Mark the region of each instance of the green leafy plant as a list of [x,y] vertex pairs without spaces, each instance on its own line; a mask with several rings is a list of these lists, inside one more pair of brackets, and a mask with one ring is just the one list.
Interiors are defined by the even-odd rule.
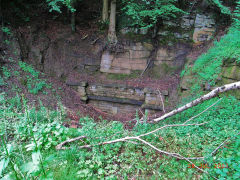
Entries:
[[129,1],[124,0],[123,2],[125,6],[124,6],[122,10],[126,13],[126,15],[132,19],[131,22],[131,26],[135,26],[145,28],[153,27],[159,20],[163,19],[176,18],[178,14],[182,14],[185,12],[184,11],[180,9],[175,5],[176,1],[177,0],[155,0],[157,1],[145,0],[140,1],[132,0],[127,0]]
[[2,27],[1,30],[2,28],[2,32],[6,33],[9,37],[10,36],[12,35],[11,30],[7,27]]

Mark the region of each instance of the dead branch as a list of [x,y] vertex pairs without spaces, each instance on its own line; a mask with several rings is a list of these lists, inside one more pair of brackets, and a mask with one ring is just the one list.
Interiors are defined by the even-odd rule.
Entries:
[[99,37],[97,38],[90,43],[92,45],[94,45],[100,38]]
[[219,145],[211,154],[211,155],[215,155],[218,150],[229,140],[234,138],[239,135],[240,135],[240,131],[237,135],[236,133],[236,136],[227,138],[224,142]]
[[73,142],[79,140],[81,140],[87,137],[85,136],[81,136],[71,139],[65,141],[56,146],[56,150],[66,149],[67,148],[63,147],[65,144]]
[[221,93],[231,90],[238,89],[240,89],[240,81],[233,83],[222,86],[217,88],[213,90],[207,94],[185,105],[170,112],[158,118],[154,119],[155,123],[156,122],[163,120],[176,114],[184,111],[205,101],[210,99],[216,96]]
[[183,123],[185,124],[190,121],[194,119],[202,114],[208,110],[212,107],[216,105],[221,99],[222,101],[222,98],[219,99],[214,103],[203,111],[196,115],[192,117],[185,122]]
[[[80,149],[84,148],[88,148],[101,145],[111,144],[119,142],[126,142],[130,140],[140,140],[138,139],[142,137],[156,132],[162,129],[169,127],[173,127],[188,126],[200,126],[206,124],[206,121],[205,123],[197,124],[180,124],[170,125],[166,125],[153,131],[137,136],[129,137],[128,136],[123,138],[113,140],[100,143],[99,143],[92,145],[84,145],[79,147]],[[162,153],[169,155],[171,153],[163,153],[166,151],[162,151]]]

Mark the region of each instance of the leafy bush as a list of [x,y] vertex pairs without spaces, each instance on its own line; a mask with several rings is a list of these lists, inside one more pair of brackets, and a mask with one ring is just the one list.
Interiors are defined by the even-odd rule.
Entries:
[[153,1],[145,0],[139,1],[141,2],[134,0],[124,0],[123,2],[125,6],[124,6],[122,10],[126,13],[126,15],[132,19],[131,22],[132,22],[131,26],[134,26],[148,28],[153,26],[161,19],[163,19],[176,18],[178,14],[180,14],[184,13],[184,11],[175,6],[176,0],[159,0]]
[[27,79],[26,84],[28,89],[30,93],[35,94],[37,94],[45,88],[50,88],[51,86],[44,80],[39,78],[40,72],[36,71],[31,65],[28,65],[28,64],[21,61],[19,61],[19,67],[25,72],[29,74],[30,75],[26,75]]

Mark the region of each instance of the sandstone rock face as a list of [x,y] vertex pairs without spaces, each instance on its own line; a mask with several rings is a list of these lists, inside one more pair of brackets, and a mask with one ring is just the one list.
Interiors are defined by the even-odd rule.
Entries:
[[124,52],[116,53],[112,54],[106,50],[103,54],[101,60],[101,65],[100,72],[113,73],[129,74],[134,70],[143,70],[147,67],[147,62],[150,56],[153,49],[153,48],[152,44],[148,43],[133,43],[135,44],[128,45],[124,45]]
[[[125,85],[109,84],[89,84],[85,82],[79,82],[81,83],[74,84],[68,83],[69,86],[77,87],[77,92],[81,99],[81,100],[91,104],[105,112],[112,114],[122,113],[120,114],[129,113],[135,113],[137,109],[141,108],[142,109],[146,109],[152,111],[150,112],[161,111],[162,109],[162,102],[158,91],[155,91],[150,88],[144,88],[144,89],[136,87],[130,87]],[[169,92],[166,90],[161,92],[161,96],[164,102],[165,97],[169,96]]]
[[202,43],[202,42],[210,40],[213,36],[216,30],[215,27],[215,23],[214,19],[207,15],[201,14],[197,14],[196,16],[195,23],[194,27],[195,27],[193,35],[193,41],[196,43]]
[[171,67],[180,68],[185,64],[185,60],[187,55],[190,51],[191,49],[189,45],[181,43],[177,43],[176,45],[168,47],[166,46],[159,47],[158,51],[157,52],[156,58],[154,62],[155,65],[159,65],[166,64]]
[[77,34],[73,35],[63,30],[58,30],[61,32],[55,36],[57,37],[52,37],[46,32],[42,29],[37,28],[33,26],[28,29],[30,33],[26,36],[20,35],[18,38],[18,42],[21,50],[21,54],[27,54],[28,59],[23,59],[32,64],[40,70],[48,74],[53,75],[58,77],[67,76],[70,71],[76,70],[80,72],[85,71],[96,71],[100,68],[101,56],[102,52],[101,45],[97,44],[92,45],[89,43],[87,43],[83,40]]

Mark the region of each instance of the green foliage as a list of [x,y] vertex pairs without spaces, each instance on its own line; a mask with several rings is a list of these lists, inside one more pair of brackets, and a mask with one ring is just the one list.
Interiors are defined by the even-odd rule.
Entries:
[[11,77],[11,73],[9,69],[7,67],[3,66],[2,68],[3,78],[7,80],[8,79]]
[[233,13],[234,18],[233,16],[234,22],[234,26],[239,29],[240,29],[240,1],[239,0],[236,2],[237,6],[236,4],[236,9],[234,11],[234,15]]
[[222,4],[221,0],[208,0],[210,3],[211,4],[216,7],[220,10],[222,14],[229,15],[231,15],[231,10],[227,7]]
[[73,3],[77,0],[46,0],[46,1],[50,7],[50,10],[48,11],[53,12],[51,11],[56,11],[60,13],[62,12],[61,10],[61,6],[66,6],[71,12],[75,12],[76,11],[73,6]]
[[161,19],[177,18],[177,15],[182,14],[185,12],[175,6],[176,0],[148,0],[143,0],[139,1],[133,0],[124,0],[124,5],[125,5],[122,10],[126,13],[127,16],[131,18],[131,22],[133,22],[129,25],[134,26],[148,28],[153,26]]
[[40,72],[36,71],[33,67],[21,61],[19,61],[19,67],[25,72],[30,75],[26,75],[26,83],[24,79],[23,81],[22,84],[26,85],[30,93],[35,94],[37,94],[45,88],[50,88],[51,86],[47,84],[48,83],[44,80],[39,78],[39,76]]
[[11,30],[7,27],[2,27],[1,30],[2,28],[2,32],[6,33],[9,37],[10,36],[12,35]]
[[[7,146],[11,151],[11,155],[7,157],[2,145],[0,148],[1,155],[0,162],[0,178],[5,177],[24,179],[44,179],[48,178],[57,179],[97,179],[102,178],[107,179],[132,178],[136,176],[141,179],[151,178],[156,179],[162,179],[166,178],[177,179],[193,178],[197,176],[203,179],[212,179],[208,175],[200,174],[194,169],[188,168],[189,163],[183,160],[178,160],[156,153],[156,151],[142,144],[134,144],[130,142],[121,142],[100,146],[94,146],[90,149],[78,149],[79,146],[88,144],[93,145],[106,141],[145,133],[168,124],[182,123],[195,114],[201,112],[216,101],[219,98],[215,98],[164,121],[157,124],[138,123],[131,131],[125,130],[123,126],[120,122],[110,122],[104,121],[96,123],[90,118],[86,117],[79,120],[81,128],[73,129],[64,127],[59,123],[65,119],[64,111],[50,111],[42,106],[37,110],[34,108],[29,108],[25,99],[17,96],[8,100],[4,94],[0,94],[0,131],[4,138],[4,142],[8,142]],[[223,99],[215,106],[195,119],[190,123],[198,123],[209,122],[202,126],[174,127],[165,129],[155,134],[143,138],[164,151],[177,152],[187,157],[194,156],[206,156],[206,162],[199,160],[193,162],[197,165],[208,163],[211,168],[206,170],[213,176],[220,178],[228,177],[234,179],[238,179],[239,173],[238,163],[240,156],[238,151],[240,143],[239,136],[236,136],[240,128],[240,124],[239,120],[240,116],[240,102],[233,97],[223,97]],[[65,140],[84,135],[88,138],[66,145],[67,150],[56,151],[55,146]],[[226,138],[231,138],[227,144],[227,148],[222,147],[214,157],[210,155],[212,151],[222,143]],[[229,168],[214,168],[215,164],[228,164]],[[147,118],[148,113],[144,114]]]
[[209,83],[212,87],[213,86],[215,85],[218,77],[221,72],[223,63],[228,61],[240,63],[240,32],[238,28],[234,27],[231,27],[225,36],[221,38],[220,42],[215,42],[213,47],[212,48],[208,50],[208,52],[200,56],[196,61],[192,69],[184,69],[182,73],[186,75],[193,74],[192,85],[191,90],[192,88],[192,93],[195,94],[201,91],[201,86],[205,84],[205,83]]

